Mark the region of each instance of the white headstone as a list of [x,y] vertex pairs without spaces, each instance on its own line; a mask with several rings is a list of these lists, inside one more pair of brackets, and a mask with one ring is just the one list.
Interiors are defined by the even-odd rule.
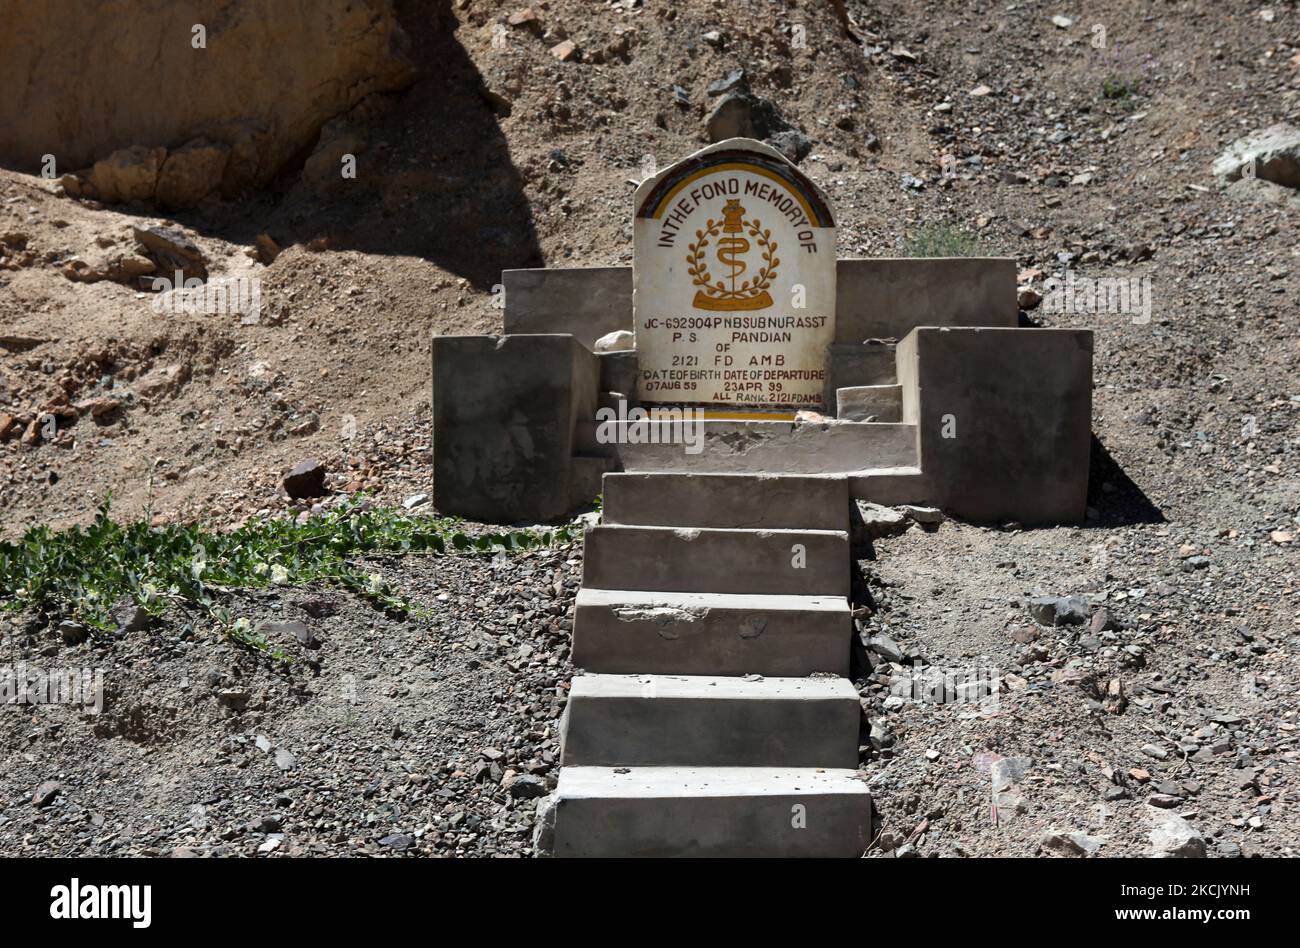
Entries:
[[822,409],[828,347],[834,336],[836,277],[835,225],[829,204],[818,188],[775,149],[750,139],[731,139],[707,147],[639,184],[634,197],[634,330],[639,363],[638,398],[645,403],[676,403],[736,409]]

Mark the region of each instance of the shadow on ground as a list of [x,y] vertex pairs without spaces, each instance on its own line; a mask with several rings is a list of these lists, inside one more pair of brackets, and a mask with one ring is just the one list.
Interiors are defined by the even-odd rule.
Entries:
[[1087,522],[1089,527],[1110,527],[1137,524],[1155,524],[1167,522],[1163,512],[1127,474],[1094,433],[1091,438],[1089,479],[1087,505],[1098,513],[1098,518]]

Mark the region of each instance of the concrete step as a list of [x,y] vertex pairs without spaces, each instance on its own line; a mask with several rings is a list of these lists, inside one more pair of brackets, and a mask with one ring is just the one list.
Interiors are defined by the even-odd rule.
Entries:
[[603,522],[610,524],[713,528],[772,528],[846,530],[850,508],[847,481],[843,476],[813,476],[746,474],[641,473],[607,473],[603,486]]
[[837,389],[837,419],[862,422],[895,423],[901,422],[902,410],[902,386],[898,384],[888,385],[858,386]]
[[688,766],[857,767],[860,712],[857,690],[844,678],[746,678],[732,677],[586,674],[573,679],[561,729],[561,762],[563,766]]
[[852,627],[849,605],[844,597],[628,591],[583,588],[578,592],[574,622],[572,664],[589,672],[615,674],[804,676],[817,672],[848,675]]
[[902,467],[863,471],[849,477],[851,496],[857,499],[888,505],[908,503],[925,505],[933,490],[919,467]]
[[896,344],[892,342],[870,341],[859,344],[836,343],[829,347],[827,357],[827,378],[824,396],[828,412],[834,407],[836,390],[843,387],[886,385],[898,382],[896,354]]
[[850,555],[848,531],[705,529],[602,525],[585,533],[583,587],[624,590],[848,596],[850,589]]
[[751,473],[802,475],[846,474],[866,469],[917,466],[917,425],[901,423],[868,423],[832,420],[822,422],[706,420],[688,424],[646,423],[636,433],[637,443],[630,443],[631,426],[614,433],[618,443],[610,447],[626,472]]
[[819,770],[770,768],[633,768],[567,767],[560,771],[557,791],[540,806],[537,837],[539,850],[560,857],[859,857],[871,841],[871,797],[854,770]]

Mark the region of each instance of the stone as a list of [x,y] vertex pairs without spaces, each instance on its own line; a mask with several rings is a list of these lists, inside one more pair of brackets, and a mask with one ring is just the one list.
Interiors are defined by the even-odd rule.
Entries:
[[940,508],[906,504],[898,505],[898,511],[916,523],[928,526],[934,526],[942,523],[946,520],[946,516]]
[[515,777],[506,788],[513,799],[534,799],[546,796],[548,789],[545,780],[535,775],[526,774]]
[[557,59],[563,62],[569,61],[575,58],[578,54],[578,49],[576,43],[572,40],[564,40],[550,48],[550,54]]
[[247,689],[239,688],[226,688],[217,690],[216,696],[218,701],[229,709],[239,712],[246,708],[251,696]]
[[1150,856],[1156,858],[1204,858],[1206,854],[1206,841],[1192,825],[1179,815],[1158,809],[1148,809],[1147,814],[1151,827],[1149,835],[1150,845]]
[[294,769],[297,764],[297,758],[293,753],[284,748],[277,748],[274,753],[274,762],[277,768],[284,771],[288,771]]
[[603,353],[630,350],[635,350],[635,342],[633,333],[625,330],[617,330],[604,335],[596,340],[593,350],[597,353]]
[[167,153],[165,148],[148,148],[138,144],[127,148],[119,149],[95,163],[86,181],[98,199],[107,203],[147,202],[153,200],[159,172]]
[[114,612],[114,617],[118,623],[118,634],[122,634],[139,631],[148,627],[151,622],[152,618],[146,609],[133,603],[127,603],[123,608]]
[[257,259],[263,264],[268,266],[273,263],[281,252],[279,244],[267,234],[261,232],[255,239],[254,247]]
[[289,497],[293,499],[308,499],[324,496],[327,492],[325,487],[326,467],[315,459],[306,459],[295,465],[284,478],[282,484]]
[[710,84],[706,89],[706,95],[712,98],[732,92],[748,92],[749,90],[746,72],[742,69],[738,69],[731,72],[725,77]]
[[88,628],[80,623],[68,619],[59,623],[58,630],[65,644],[70,645],[78,645],[89,637],[90,632]]
[[750,93],[746,87],[735,89],[725,94],[714,107],[706,122],[708,140],[713,143],[720,143],[732,139],[762,139],[792,162],[801,161],[811,149],[811,143],[803,133],[786,121],[770,101]]
[[31,803],[38,808],[42,808],[51,804],[62,791],[62,785],[57,781],[46,781],[38,786],[31,799]]
[[1089,616],[1089,607],[1086,599],[1078,596],[1061,597],[1047,596],[1039,596],[1028,599],[1027,606],[1031,616],[1043,626],[1080,625],[1087,621]]
[[1039,844],[1042,848],[1054,850],[1070,856],[1087,856],[1094,855],[1105,841],[1081,832],[1070,832],[1053,829],[1049,829],[1040,837]]
[[402,851],[412,848],[415,844],[415,838],[409,834],[401,833],[388,835],[379,840],[380,845],[398,851]]
[[156,187],[156,201],[164,207],[178,209],[195,207],[205,196],[221,188],[226,164],[231,150],[229,146],[203,138],[196,138],[168,154],[159,172]]
[[134,238],[143,246],[145,254],[154,262],[167,279],[174,281],[173,272],[180,271],[186,281],[193,279],[206,281],[208,274],[205,257],[199,247],[178,228],[164,226],[132,227]]
[[1300,188],[1300,128],[1282,122],[1251,133],[1233,142],[1213,164],[1213,173],[1227,181],[1236,181],[1244,176],[1267,181],[1291,188]]
[[882,634],[878,634],[869,637],[865,642],[866,647],[887,661],[902,665],[906,660],[906,653],[890,636]]
[[908,518],[901,511],[875,503],[857,500],[856,505],[860,512],[866,535],[874,539],[899,535],[907,530]]

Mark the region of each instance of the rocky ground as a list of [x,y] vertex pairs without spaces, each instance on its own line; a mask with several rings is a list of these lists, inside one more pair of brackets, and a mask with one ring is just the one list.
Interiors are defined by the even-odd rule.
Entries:
[[[881,813],[879,851],[903,855],[1028,854],[1095,849],[1100,856],[1147,853],[1152,812],[1182,814],[1211,855],[1292,853],[1298,848],[1295,727],[1300,422],[1300,212],[1296,190],[1263,180],[1221,181],[1212,162],[1238,136],[1300,115],[1300,14],[1294,4],[1096,2],[1082,15],[1043,4],[847,3],[853,38],[826,4],[581,2],[515,3],[398,4],[424,77],[406,92],[373,97],[344,124],[364,149],[357,179],[322,191],[312,175],[289,168],[270,189],[163,218],[157,208],[74,199],[53,182],[0,169],[0,528],[11,538],[33,523],[83,523],[110,491],[118,514],[236,524],[255,511],[292,511],[280,478],[299,459],[320,457],[338,495],[368,489],[395,503],[428,489],[428,338],[500,327],[491,287],[501,267],[630,262],[629,182],[707,141],[712,85],[744,66],[749,86],[801,134],[788,141],[839,210],[841,256],[899,254],[923,227],[952,226],[1020,264],[1026,320],[1096,330],[1092,512],[1086,526],[1026,531],[954,524],[879,538],[864,564],[862,631],[886,652],[863,650],[864,760]],[[5,620],[4,661],[101,666],[114,698],[100,718],[56,708],[0,715],[6,758],[0,849],[6,852],[258,851],[523,852],[537,785],[506,772],[546,778],[566,676],[564,624],[580,549],[493,563],[451,557],[390,564],[408,594],[432,599],[430,616],[398,623],[332,591],[234,597],[247,616],[306,620],[325,642],[284,667],[221,644],[179,615],[150,630],[69,647],[33,615]],[[133,228],[176,227],[200,252],[210,279],[258,278],[261,313],[169,311],[129,270],[144,267]],[[889,655],[955,671],[975,662],[1000,674],[998,709],[891,701]],[[1150,280],[1150,314],[1062,311],[1036,299],[1066,275]],[[1024,603],[1038,594],[1086,597],[1085,625],[1036,624]],[[324,596],[337,602],[337,615],[314,620],[298,604]],[[52,780],[60,791],[38,807],[32,794]],[[249,690],[242,712],[218,696]],[[356,676],[356,700],[341,697],[346,674]]]
[[0,664],[11,668],[103,670],[102,711],[59,705],[8,706],[0,719],[0,739],[9,762],[0,778],[0,851],[10,855],[519,855],[531,852],[535,800],[553,784],[558,752],[557,723],[572,670],[568,665],[569,611],[580,580],[577,547],[493,558],[385,558],[370,565],[407,592],[418,608],[408,620],[397,620],[346,594],[328,589],[232,593],[229,606],[256,623],[285,656],[275,660],[216,638],[190,615],[175,611],[153,626],[68,646],[54,628],[32,616],[4,620]]

